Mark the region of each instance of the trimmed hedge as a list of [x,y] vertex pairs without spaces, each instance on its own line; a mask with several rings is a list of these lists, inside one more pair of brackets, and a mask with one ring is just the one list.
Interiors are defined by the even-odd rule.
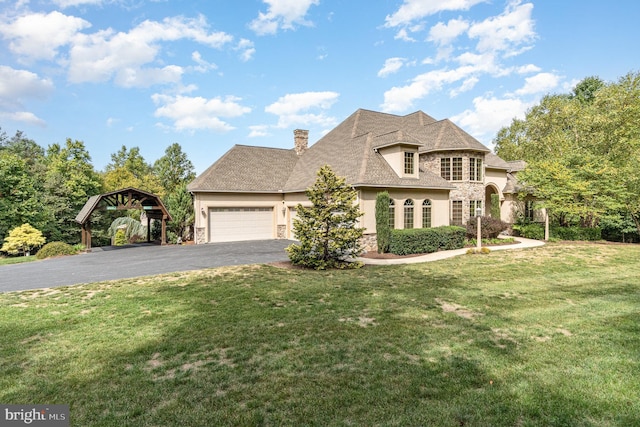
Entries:
[[391,230],[390,252],[397,255],[404,255],[436,252],[439,250],[459,249],[464,247],[466,232],[465,228],[454,226],[440,226],[442,227],[411,229],[397,229]]
[[[567,227],[553,226],[550,229],[550,237],[556,239],[574,241],[597,241],[602,239],[602,233],[600,228]],[[544,225],[537,223],[530,223],[532,224],[514,225],[513,228],[518,236],[539,240],[544,240]]]
[[52,257],[57,256],[69,255],[73,255],[77,253],[76,249],[70,245],[66,243],[57,241],[59,242],[51,242],[45,245],[37,252],[36,257],[38,259],[43,259]]
[[595,228],[571,227],[552,227],[550,231],[552,237],[557,238],[563,240],[572,240],[597,241],[602,239],[601,229],[597,227]]

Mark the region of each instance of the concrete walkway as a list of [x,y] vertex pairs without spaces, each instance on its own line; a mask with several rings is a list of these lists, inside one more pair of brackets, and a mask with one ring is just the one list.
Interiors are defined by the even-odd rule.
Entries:
[[[440,260],[466,254],[469,248],[465,248],[455,250],[441,251],[433,253],[412,257],[388,259],[356,258],[357,260],[369,265],[392,265],[405,264],[420,263]],[[545,243],[542,241],[517,237],[513,238],[519,243],[500,246],[491,246],[488,248],[492,251],[504,250],[521,249],[543,246]]]

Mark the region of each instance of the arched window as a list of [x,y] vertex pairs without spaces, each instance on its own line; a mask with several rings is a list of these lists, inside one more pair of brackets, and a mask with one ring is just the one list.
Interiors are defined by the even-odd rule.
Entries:
[[404,203],[404,229],[410,229],[414,227],[414,204],[413,200],[409,199],[407,199]]
[[422,228],[429,228],[432,226],[431,223],[431,209],[432,205],[430,200],[428,199],[422,203]]
[[392,229],[396,228],[395,227],[395,204],[393,199],[390,199],[389,206],[389,227]]

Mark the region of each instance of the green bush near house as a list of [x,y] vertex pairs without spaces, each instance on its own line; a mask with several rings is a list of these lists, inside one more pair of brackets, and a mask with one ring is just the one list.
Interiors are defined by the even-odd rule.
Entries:
[[593,228],[579,227],[552,227],[550,230],[551,237],[556,238],[563,240],[569,240],[574,241],[578,240],[591,241],[597,241],[602,239],[601,229],[598,227]]
[[431,228],[391,230],[390,252],[397,255],[407,255],[412,254],[437,252],[439,250],[444,250],[459,249],[464,247],[466,232],[465,228],[454,226],[444,226]]
[[78,253],[78,250],[72,246],[66,243],[57,241],[59,242],[51,242],[42,247],[36,254],[36,258],[40,259],[44,259],[57,256],[72,255]]
[[[602,239],[602,231],[599,227],[591,228],[574,226],[568,227],[552,226],[550,229],[550,238],[555,239],[573,241],[597,241]],[[513,229],[518,236],[539,240],[544,240],[544,225],[537,223],[530,223],[528,224],[517,224],[513,225]]]
[[540,240],[544,240],[545,234],[544,225],[536,223],[530,223],[526,224],[514,224],[512,228],[517,236],[532,239]]

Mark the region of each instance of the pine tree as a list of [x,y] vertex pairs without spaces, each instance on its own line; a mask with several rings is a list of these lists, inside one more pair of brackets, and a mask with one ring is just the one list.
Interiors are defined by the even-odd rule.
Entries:
[[324,166],[317,172],[317,179],[314,185],[306,191],[307,198],[312,203],[312,207],[304,207],[299,204],[296,208],[298,216],[294,221],[294,234],[301,244],[294,244],[288,247],[287,251],[293,264],[320,270],[330,268],[358,268],[362,264],[355,262],[348,262],[363,252],[360,240],[365,229],[357,227],[358,218],[363,216],[356,203],[357,195],[356,191],[347,185],[344,178],[337,177],[329,166]]

